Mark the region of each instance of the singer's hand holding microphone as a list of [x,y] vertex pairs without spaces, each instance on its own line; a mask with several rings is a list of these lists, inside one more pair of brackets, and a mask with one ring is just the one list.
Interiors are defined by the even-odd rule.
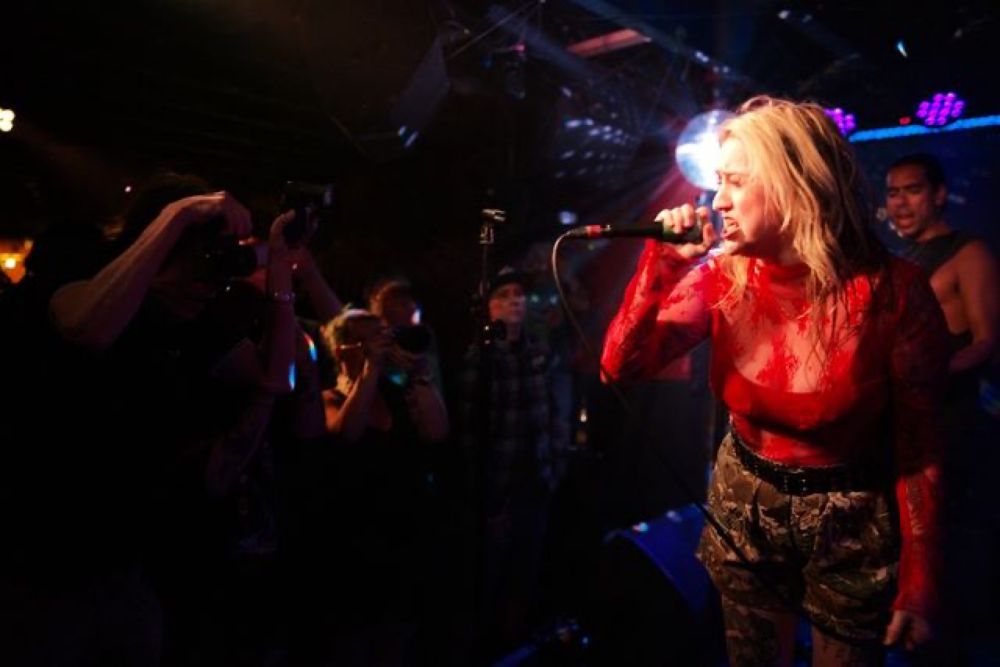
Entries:
[[574,229],[567,234],[567,238],[582,239],[594,239],[627,237],[650,238],[674,245],[681,255],[688,258],[699,257],[707,252],[718,239],[710,221],[710,213],[707,207],[694,208],[691,204],[685,204],[679,207],[660,211],[654,219],[654,223],[622,227],[607,225],[590,225]]
[[661,225],[664,233],[664,241],[675,245],[675,250],[681,255],[689,259],[699,257],[707,253],[717,240],[717,236],[710,220],[710,210],[706,207],[700,207],[696,208],[689,204],[685,204],[679,207],[662,210],[655,216],[654,221]]

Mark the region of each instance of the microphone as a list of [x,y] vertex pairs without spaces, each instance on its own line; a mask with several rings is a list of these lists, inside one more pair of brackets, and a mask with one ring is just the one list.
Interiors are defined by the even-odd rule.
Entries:
[[567,234],[567,238],[576,239],[631,238],[650,238],[666,243],[675,244],[698,243],[702,242],[702,224],[695,225],[682,234],[667,230],[659,223],[654,223],[627,227],[622,227],[607,225],[588,225],[570,230]]

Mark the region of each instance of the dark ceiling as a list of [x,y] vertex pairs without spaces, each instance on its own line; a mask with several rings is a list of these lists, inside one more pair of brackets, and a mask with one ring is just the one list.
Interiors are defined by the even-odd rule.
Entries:
[[[369,195],[388,184],[409,199],[447,195],[459,203],[426,214],[444,220],[495,201],[531,216],[546,215],[567,200],[594,200],[637,187],[622,179],[669,169],[668,148],[685,119],[711,106],[729,106],[759,92],[811,98],[855,112],[860,128],[892,125],[934,90],[954,89],[968,101],[966,115],[1000,113],[1000,95],[990,41],[999,24],[992,3],[961,0],[952,3],[596,0],[283,0],[139,0],[90,3],[38,0],[6,7],[0,29],[0,105],[17,111],[16,132],[0,136],[0,171],[10,180],[76,181],[76,192],[100,201],[96,208],[114,208],[114,197],[103,196],[158,165],[200,172],[227,184],[251,188],[292,178],[345,182]],[[601,177],[575,168],[557,184],[554,153],[566,154],[559,119],[589,114],[627,130],[633,142],[611,155]],[[569,44],[628,26],[652,38],[649,43],[584,60],[566,53]],[[26,207],[7,203],[2,222],[7,233]],[[4,199],[25,200],[7,184]]]
[[[810,98],[854,111],[861,128],[892,125],[935,90],[955,90],[968,101],[966,115],[1000,114],[1000,96],[991,41],[999,26],[993,2],[809,2],[678,0],[112,0],[96,2],[37,0],[6,4],[0,23],[0,106],[16,110],[15,132],[0,135],[0,237],[34,235],[48,220],[68,216],[98,222],[128,202],[123,188],[157,167],[197,172],[249,199],[289,178],[334,182],[340,195],[337,228],[320,237],[317,249],[342,296],[354,298],[373,273],[396,268],[410,274],[439,318],[457,321],[440,329],[444,345],[462,341],[464,309],[453,307],[476,284],[479,208],[502,206],[511,222],[498,233],[500,257],[557,235],[556,211],[574,209],[583,223],[635,217],[669,197],[691,196],[671,173],[671,146],[687,118],[713,106],[731,106],[757,92]],[[584,60],[568,54],[567,45],[627,27],[652,38],[645,44]],[[614,275],[605,286],[610,303],[620,276]],[[628,260],[619,258],[605,267],[613,273]],[[596,127],[568,127],[587,117]],[[607,142],[591,134],[605,128]]]
[[[518,2],[379,0],[292,1],[262,0],[140,0],[87,3],[42,0],[5,7],[0,36],[0,105],[16,109],[22,119],[64,142],[96,145],[140,159],[195,159],[240,171],[287,173],[290,168],[319,175],[351,169],[352,160],[392,157],[374,145],[389,130],[393,105],[437,36],[452,82],[449,96],[491,96],[498,92],[493,71],[506,48],[528,35],[525,68],[541,88],[583,78],[599,84],[611,78],[627,85],[635,99],[661,115],[688,114],[712,103],[731,104],[756,91],[812,97],[854,110],[862,127],[892,124],[926,94],[942,88],[957,89],[969,102],[969,115],[1000,111],[1000,95],[990,41],[998,26],[992,3],[798,2],[531,0]],[[657,36],[654,42],[582,62],[583,74],[557,57],[568,43],[624,26]],[[483,120],[460,104],[446,104],[442,117],[430,119],[442,141],[483,133]],[[683,55],[686,50],[698,50],[731,72],[724,74]],[[525,107],[544,105],[552,98],[543,91],[522,100]],[[909,57],[896,51],[896,41],[903,40]]]

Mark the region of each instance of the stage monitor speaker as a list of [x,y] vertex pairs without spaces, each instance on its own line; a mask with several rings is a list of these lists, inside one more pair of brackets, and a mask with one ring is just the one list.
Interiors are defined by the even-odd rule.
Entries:
[[695,505],[688,505],[627,529],[615,530],[606,536],[602,558],[603,592],[604,601],[596,635],[595,650],[600,664],[660,665],[694,665],[711,664],[718,659],[722,650],[722,633],[717,597],[707,573],[694,554],[704,522],[703,516]]

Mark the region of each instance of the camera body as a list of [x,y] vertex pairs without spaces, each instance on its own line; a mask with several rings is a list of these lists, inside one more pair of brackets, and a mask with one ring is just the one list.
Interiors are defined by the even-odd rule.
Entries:
[[407,325],[395,327],[391,329],[391,335],[395,343],[402,349],[413,354],[424,354],[429,350],[432,342],[432,335],[429,329],[422,325]]
[[199,231],[199,252],[201,259],[201,266],[199,270],[203,278],[212,282],[224,282],[229,279],[246,277],[250,275],[261,265],[259,248],[254,244],[243,243],[234,236],[224,235],[222,231],[226,225],[225,218],[219,217],[205,223]]
[[291,210],[295,211],[295,218],[285,226],[283,231],[286,243],[292,245],[299,243],[306,234],[311,224],[320,219],[332,208],[334,200],[334,193],[332,184],[320,184],[292,181],[287,181],[282,192],[281,200],[279,206],[279,212]]
[[[202,236],[202,253],[208,277],[213,280],[247,277],[266,262],[266,246],[259,243],[245,243],[235,238],[222,235],[221,231],[225,226],[225,221],[220,219],[204,224]],[[325,216],[332,207],[334,194],[332,185],[287,181],[283,189],[277,213],[294,210],[295,216],[283,229],[284,241],[291,246],[300,243],[311,227]],[[254,233],[257,238],[266,239],[269,233],[270,219],[264,220],[264,215],[254,224]]]
[[241,244],[236,239],[228,237],[219,237],[213,241],[206,244],[203,255],[205,261],[212,278],[219,280],[248,277],[262,264],[260,246],[255,244]]

